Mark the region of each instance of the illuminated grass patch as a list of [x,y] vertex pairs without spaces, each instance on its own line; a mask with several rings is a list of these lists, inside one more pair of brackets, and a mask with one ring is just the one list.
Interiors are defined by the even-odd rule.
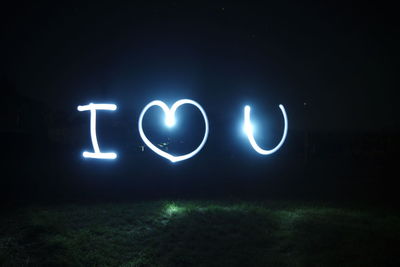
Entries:
[[179,214],[185,211],[186,210],[185,208],[174,203],[170,203],[165,206],[165,210],[166,214],[170,216],[175,214]]
[[249,266],[374,266],[399,265],[398,246],[400,239],[400,216],[393,212],[330,206],[276,202],[272,203],[196,201],[159,201],[130,204],[74,205],[55,207],[41,207],[22,209],[0,217],[0,266],[48,265],[55,266]]

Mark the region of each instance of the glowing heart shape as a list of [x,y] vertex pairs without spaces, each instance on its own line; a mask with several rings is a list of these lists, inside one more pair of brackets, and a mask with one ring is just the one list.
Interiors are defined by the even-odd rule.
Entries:
[[[164,102],[158,100],[152,101],[144,107],[140,115],[138,123],[139,132],[142,139],[149,148],[159,155],[171,161],[172,162],[176,162],[188,159],[194,156],[202,149],[208,138],[209,128],[207,116],[204,110],[201,105],[194,101],[189,99],[182,99],[175,102],[170,109]],[[179,156],[174,156],[160,149],[153,144],[146,136],[143,130],[142,124],[143,118],[148,109],[154,106],[158,106],[161,107],[165,114],[165,122],[168,127],[174,126],[175,122],[175,113],[178,107],[185,104],[190,104],[196,106],[201,112],[204,119],[205,125],[205,132],[202,141],[198,147],[190,153]]]

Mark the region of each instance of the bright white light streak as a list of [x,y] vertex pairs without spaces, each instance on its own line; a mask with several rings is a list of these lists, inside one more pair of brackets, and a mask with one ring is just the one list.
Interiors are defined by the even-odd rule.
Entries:
[[96,104],[90,103],[89,105],[77,106],[78,111],[90,111],[90,129],[92,145],[94,150],[94,152],[92,152],[84,151],[82,155],[86,158],[107,159],[114,159],[117,157],[116,153],[111,152],[107,153],[103,153],[100,151],[97,139],[96,130],[96,110],[108,110],[115,111],[117,108],[117,106],[113,104]]
[[281,139],[277,146],[270,150],[265,150],[259,147],[256,142],[254,138],[253,131],[253,127],[250,118],[250,110],[251,110],[250,106],[246,105],[244,109],[244,130],[252,147],[260,154],[264,155],[268,155],[273,153],[277,151],[283,144],[285,140],[287,135],[288,125],[287,116],[284,108],[283,105],[278,105],[281,110],[283,115],[284,121],[284,131]]
[[[149,148],[159,155],[171,161],[172,162],[176,162],[188,159],[196,155],[203,147],[207,140],[209,132],[209,126],[208,119],[206,113],[200,104],[192,100],[188,99],[182,99],[175,102],[170,109],[164,102],[159,100],[155,100],[146,105],[143,109],[140,115],[138,123],[139,131],[140,135],[142,139]],[[196,149],[189,153],[179,156],[174,156],[162,150],[157,147],[150,141],[149,141],[144,132],[142,126],[143,118],[148,109],[154,106],[158,106],[164,111],[165,115],[165,125],[168,127],[173,127],[175,124],[175,113],[178,107],[185,104],[189,104],[193,105],[199,109],[203,117],[205,124],[205,132],[202,140],[200,144]]]

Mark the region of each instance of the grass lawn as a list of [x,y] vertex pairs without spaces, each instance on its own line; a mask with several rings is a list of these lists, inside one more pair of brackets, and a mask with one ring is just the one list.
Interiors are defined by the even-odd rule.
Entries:
[[47,206],[24,208],[1,214],[0,221],[0,266],[190,266],[363,266],[400,266],[400,215],[388,210],[348,207],[341,207],[324,204],[270,202],[216,201],[150,201],[142,203]]

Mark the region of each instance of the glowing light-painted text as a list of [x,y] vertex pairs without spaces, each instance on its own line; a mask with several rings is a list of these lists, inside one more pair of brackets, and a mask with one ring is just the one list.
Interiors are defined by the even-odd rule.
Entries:
[[[208,119],[206,113],[199,103],[189,99],[182,99],[175,102],[170,109],[164,102],[158,100],[152,101],[144,107],[140,115],[138,123],[139,131],[140,135],[142,139],[149,148],[162,157],[166,158],[172,162],[176,162],[188,159],[196,155],[203,147],[207,140],[209,131],[209,126]],[[205,124],[205,130],[203,138],[200,144],[196,149],[191,152],[184,155],[174,156],[160,149],[153,144],[146,136],[143,130],[143,118],[148,109],[154,106],[158,106],[164,111],[165,117],[165,125],[168,127],[173,127],[175,124],[175,112],[180,106],[186,104],[193,105],[199,109],[203,117]]]
[[276,145],[273,149],[267,150],[265,150],[259,147],[256,142],[253,133],[254,128],[251,122],[250,118],[250,114],[251,108],[247,105],[244,109],[244,130],[252,147],[260,154],[264,155],[268,155],[273,153],[277,151],[283,144],[286,138],[288,127],[287,116],[284,108],[283,105],[278,105],[281,110],[283,115],[284,121],[284,131],[281,139],[277,146]]
[[108,110],[115,111],[117,108],[117,106],[113,104],[95,104],[91,103],[88,105],[78,106],[78,111],[90,111],[90,127],[91,139],[94,151],[95,152],[92,152],[84,151],[82,155],[86,158],[107,159],[114,159],[117,157],[116,153],[111,152],[107,153],[104,153],[100,151],[97,139],[96,130],[96,111],[99,110]]
[[[177,101],[169,108],[163,101],[155,100],[147,104],[143,109],[140,114],[138,122],[138,128],[140,136],[145,144],[153,151],[160,156],[174,162],[182,161],[190,158],[196,155],[204,146],[207,140],[209,133],[209,122],[205,111],[200,104],[195,101],[188,99],[182,99]],[[176,118],[175,114],[178,108],[184,104],[192,105],[196,107],[201,113],[203,117],[205,126],[204,133],[201,143],[192,152],[182,155],[173,155],[159,148],[148,139],[143,129],[143,120],[146,113],[149,109],[155,106],[160,107],[163,111],[165,116],[164,119],[165,126],[171,128],[176,125]],[[97,110],[104,110],[115,111],[118,107],[113,104],[97,104],[91,103],[87,105],[82,105],[77,107],[78,111],[90,111],[90,128],[91,140],[94,152],[84,151],[82,154],[84,158],[107,159],[113,159],[117,158],[117,154],[113,152],[109,152],[105,153],[100,151],[96,133],[96,115]],[[267,150],[260,147],[257,143],[254,136],[254,128],[250,116],[251,108],[247,104],[244,108],[244,120],[243,129],[253,149],[260,154],[265,155],[269,155],[274,153],[281,148],[286,138],[288,130],[288,122],[285,109],[282,104],[279,107],[282,113],[284,121],[284,125],[283,134],[280,141],[274,148]]]

